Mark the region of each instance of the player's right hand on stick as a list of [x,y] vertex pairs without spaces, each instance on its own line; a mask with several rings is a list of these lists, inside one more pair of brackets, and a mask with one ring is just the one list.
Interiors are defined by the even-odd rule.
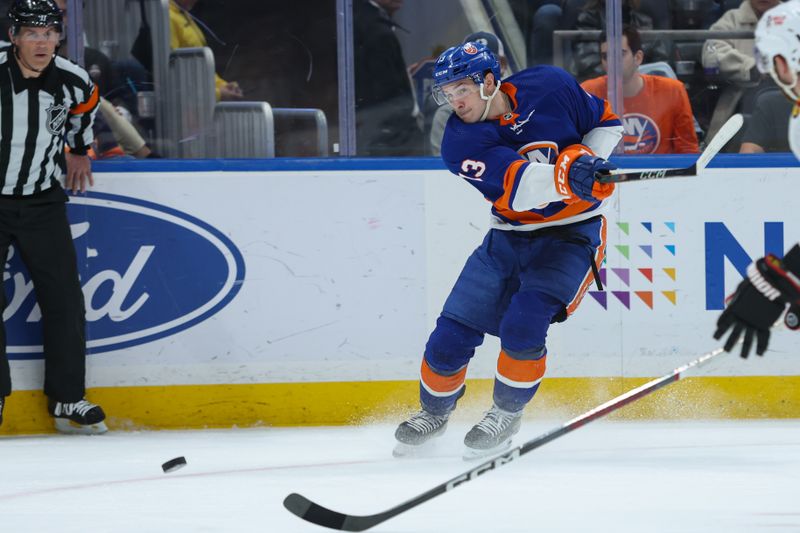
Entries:
[[787,255],[783,262],[771,253],[748,267],[748,278],[743,281],[729,299],[728,305],[718,320],[714,338],[719,339],[731,330],[723,349],[730,352],[740,337],[744,334],[741,356],[747,358],[752,346],[753,337],[756,337],[756,353],[761,356],[766,351],[770,336],[770,329],[789,303],[791,308],[786,318],[787,326],[797,329],[797,313],[800,308],[800,278],[787,267],[787,263],[792,265],[800,256],[800,248],[796,245]]
[[556,185],[558,192],[571,198],[565,199],[564,203],[573,203],[579,199],[592,202],[597,202],[612,195],[615,187],[613,183],[601,183],[595,180],[595,174],[604,173],[617,168],[614,164],[600,157],[594,155],[588,147],[577,144],[566,147],[557,159],[555,173]]

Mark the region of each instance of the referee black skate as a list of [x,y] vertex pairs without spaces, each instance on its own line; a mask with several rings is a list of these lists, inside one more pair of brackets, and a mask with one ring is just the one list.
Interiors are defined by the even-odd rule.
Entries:
[[[31,275],[42,317],[45,365],[44,392],[48,399],[48,409],[59,431],[71,433],[102,433],[106,431],[104,410],[85,399],[85,306],[78,276],[76,254],[66,213],[67,195],[57,179],[64,175],[67,190],[84,192],[87,184],[94,185],[87,153],[93,138],[92,126],[99,99],[97,90],[85,69],[55,54],[63,37],[63,14],[52,0],[13,0],[8,15],[11,22],[10,47],[0,49],[0,255],[5,263],[11,244],[19,254]],[[4,405],[12,390],[4,331],[0,325],[0,406]]]

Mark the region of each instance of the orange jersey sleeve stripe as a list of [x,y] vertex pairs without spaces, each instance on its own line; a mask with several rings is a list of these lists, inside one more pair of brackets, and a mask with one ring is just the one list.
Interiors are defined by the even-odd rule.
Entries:
[[540,380],[544,376],[546,369],[546,355],[536,360],[520,360],[514,359],[508,355],[505,351],[501,350],[497,363],[497,374],[509,380],[521,384],[532,384]]
[[510,207],[511,197],[518,176],[519,168],[527,162],[521,159],[512,163],[511,163],[505,172],[503,186],[504,193],[499,199],[494,202],[495,208],[499,211],[506,211],[513,212]]
[[97,86],[94,86],[92,93],[87,101],[74,107],[70,110],[70,114],[75,115],[84,113],[88,112],[92,110],[98,105],[99,97],[99,92]]
[[604,100],[604,109],[603,114],[600,120],[601,124],[607,121],[612,121],[614,120],[619,121],[619,117],[614,113],[608,100]]
[[467,370],[466,366],[456,373],[449,376],[444,376],[435,372],[427,363],[427,361],[423,358],[421,369],[421,379],[424,385],[429,391],[440,394],[447,394],[456,392],[464,383]]
[[[594,275],[590,266],[588,271],[582,282],[581,286],[573,299],[567,306],[567,315],[571,315],[577,308],[581,302],[588,288],[594,281]],[[602,217],[600,233],[601,243],[597,248],[594,256],[596,266],[600,267],[603,263],[607,237],[607,222],[605,217]]]

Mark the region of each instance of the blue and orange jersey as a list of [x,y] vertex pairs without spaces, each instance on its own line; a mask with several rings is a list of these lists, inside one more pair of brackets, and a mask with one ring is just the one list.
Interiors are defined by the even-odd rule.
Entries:
[[[541,180],[553,181],[553,167],[561,150],[573,144],[586,144],[602,157],[608,157],[622,134],[621,123],[606,101],[586,92],[569,73],[556,67],[541,65],[524,70],[503,80],[500,87],[510,100],[512,111],[495,120],[467,124],[454,114],[449,118],[442,143],[442,158],[450,171],[466,180],[480,191],[492,204],[493,226],[502,229],[531,230],[547,226],[569,224],[600,214],[609,200],[594,202],[580,200],[566,203],[551,194],[543,194],[540,203],[535,197],[541,187],[552,187]],[[539,183],[532,187],[531,172],[525,173],[533,164]],[[525,195],[534,197],[519,201]],[[527,207],[523,210],[518,207],[521,203]],[[593,147],[592,139],[599,140]]]

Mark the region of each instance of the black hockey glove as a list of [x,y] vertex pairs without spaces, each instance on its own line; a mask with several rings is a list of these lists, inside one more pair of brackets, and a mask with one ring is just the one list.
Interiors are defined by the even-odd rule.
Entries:
[[770,334],[770,328],[783,312],[788,302],[790,310],[785,319],[788,326],[797,329],[800,314],[800,248],[796,244],[786,255],[783,261],[771,254],[757,261],[748,268],[748,278],[741,283],[731,297],[726,308],[718,320],[714,338],[719,340],[731,327],[733,328],[724,346],[725,351],[731,351],[741,335],[744,334],[741,356],[745,358],[749,355],[754,335],[756,339],[756,353],[761,356],[767,350]]

